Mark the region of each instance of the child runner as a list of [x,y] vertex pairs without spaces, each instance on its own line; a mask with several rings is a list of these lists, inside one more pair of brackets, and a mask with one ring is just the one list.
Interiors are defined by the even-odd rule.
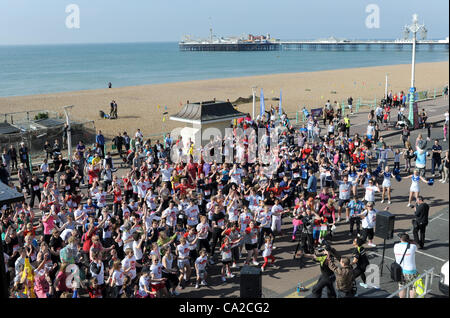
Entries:
[[204,248],[209,254],[210,252],[210,247],[208,237],[209,234],[212,230],[207,221],[207,217],[205,215],[201,215],[200,218],[200,222],[201,223],[197,224],[196,228],[198,235],[199,241],[198,239],[199,247],[200,249]]
[[207,261],[207,252],[204,248],[200,250],[200,256],[195,260],[195,264],[196,276],[197,277],[196,282],[195,288],[199,288],[199,282],[201,286],[205,286],[207,285],[206,281],[207,275],[206,269]]
[[235,227],[237,222],[230,222],[227,229],[223,231],[221,235],[225,237],[230,241],[233,261],[231,268],[238,268],[237,263],[239,261],[240,255],[239,247],[240,243],[243,238],[240,233],[240,232],[239,228]]
[[157,297],[161,298],[161,294],[162,294],[167,297],[168,297],[168,293],[167,289],[165,285],[166,278],[162,278],[162,265],[159,261],[159,259],[156,255],[152,257],[152,262],[153,262],[150,268],[151,276],[151,280],[152,292],[156,292]]
[[137,298],[150,298],[152,294],[153,295],[156,295],[156,292],[152,292],[150,289],[150,281],[151,281],[148,268],[144,268],[139,279],[139,287],[138,292],[136,295]]
[[226,282],[225,273],[226,273],[228,278],[233,278],[234,276],[231,272],[230,268],[230,264],[232,261],[231,243],[228,238],[224,238],[223,240],[224,242],[220,249],[222,259],[222,263],[223,265],[221,271],[221,278],[223,282]]
[[198,248],[198,242],[199,236],[196,231],[195,227],[190,227],[192,226],[187,225],[187,231],[184,235],[184,237],[189,246],[190,251],[189,254],[189,258],[191,262],[195,262],[198,256],[197,252]]
[[257,247],[259,227],[257,226],[256,225],[254,220],[250,221],[249,226],[245,231],[244,241],[246,252],[247,250],[247,257],[244,265],[248,265],[253,255],[253,265],[260,265],[257,261],[257,257],[258,251]]
[[122,288],[125,275],[122,269],[122,265],[120,261],[118,260],[114,262],[113,267],[113,272],[111,278],[110,285],[112,288],[111,298],[119,298],[120,296],[123,292]]
[[167,247],[165,254],[162,259],[163,270],[162,271],[162,277],[167,279],[166,280],[167,290],[171,290],[171,294],[178,297],[179,293],[176,289],[179,283],[179,280],[177,274],[177,269],[173,267],[174,256],[172,252],[170,247]]
[[292,239],[291,241],[294,242],[296,238],[296,234],[298,229],[300,229],[300,226],[303,224],[301,219],[302,217],[303,212],[305,212],[304,201],[302,200],[300,200],[298,204],[294,207],[294,209],[292,217],[293,228]]
[[186,286],[188,283],[190,278],[191,272],[190,259],[189,261],[190,249],[189,245],[187,242],[185,237],[181,237],[180,242],[180,243],[176,248],[176,253],[178,257],[177,260],[177,264],[180,271],[179,282],[180,280],[179,286],[180,290],[184,288],[183,279]]
[[[271,264],[274,264],[275,260],[274,256],[272,254],[273,246],[272,244],[273,240],[273,236],[271,235],[269,235],[265,237],[265,242],[264,249],[262,255],[264,258],[264,262],[260,270],[264,272],[266,266],[267,266],[269,258],[271,259]],[[274,268],[277,268],[275,265]]]

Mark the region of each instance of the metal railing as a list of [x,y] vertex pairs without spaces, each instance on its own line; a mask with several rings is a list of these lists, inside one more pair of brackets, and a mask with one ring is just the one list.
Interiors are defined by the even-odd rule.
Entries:
[[432,269],[427,270],[413,281],[404,286],[395,292],[389,295],[387,298],[392,298],[397,295],[402,291],[406,289],[406,298],[410,298],[410,292],[411,288],[415,288],[415,283],[421,279],[425,277],[424,287],[424,291],[420,296],[420,298],[424,298],[430,291],[431,293],[431,288],[433,280],[434,272],[434,268],[430,268]]
[[[419,91],[415,93],[415,101],[421,101],[435,99],[444,95],[444,91],[445,87],[441,87],[439,88],[435,88]],[[407,97],[407,101],[409,101],[409,94],[405,97]]]

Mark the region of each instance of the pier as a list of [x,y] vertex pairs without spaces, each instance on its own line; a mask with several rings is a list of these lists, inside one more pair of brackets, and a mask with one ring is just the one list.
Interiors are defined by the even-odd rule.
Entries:
[[[395,41],[278,41],[256,42],[225,42],[221,43],[197,42],[179,42],[179,49],[182,51],[284,51],[288,50],[305,51],[345,51],[378,50],[382,51],[393,50],[399,51],[406,50],[411,50],[412,41],[400,41]],[[449,44],[448,40],[425,40],[416,42],[416,49],[420,50],[425,49],[432,51],[436,49],[449,51]]]

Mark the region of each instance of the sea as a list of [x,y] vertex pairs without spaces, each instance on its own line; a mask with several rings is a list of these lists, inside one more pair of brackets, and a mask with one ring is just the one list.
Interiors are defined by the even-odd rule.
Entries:
[[[180,51],[176,42],[171,43],[133,43],[99,44],[39,45],[0,46],[0,97],[39,94],[106,88],[109,81],[115,87],[211,79],[298,72],[309,72],[327,70],[411,63],[411,51],[406,45],[401,52],[395,49],[348,51],[294,51],[226,52],[188,52]],[[449,61],[449,51],[438,47],[431,51],[426,48],[420,48],[416,54],[416,62]]]

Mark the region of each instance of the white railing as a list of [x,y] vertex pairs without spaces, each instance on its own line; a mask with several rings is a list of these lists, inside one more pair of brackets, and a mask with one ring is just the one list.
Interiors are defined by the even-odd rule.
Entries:
[[392,298],[397,295],[402,291],[406,289],[406,298],[410,298],[410,292],[411,288],[415,288],[414,285],[417,281],[423,278],[425,279],[424,286],[424,290],[423,294],[420,295],[420,298],[425,298],[426,295],[430,292],[431,292],[431,288],[433,280],[434,272],[434,268],[430,268],[432,269],[427,270],[413,281],[404,286],[395,292],[389,295],[387,298]]

